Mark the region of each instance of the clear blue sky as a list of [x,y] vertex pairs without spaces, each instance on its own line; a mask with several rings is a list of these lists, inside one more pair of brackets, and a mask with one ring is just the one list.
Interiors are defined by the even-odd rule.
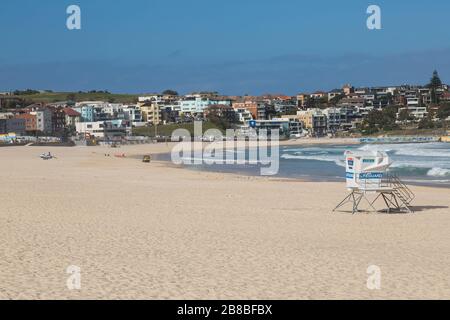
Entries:
[[[116,92],[156,92],[171,88],[183,93],[198,90],[213,90],[228,94],[256,94],[275,92],[290,94],[321,89],[329,90],[348,82],[358,86],[411,83],[420,84],[427,82],[433,70],[438,69],[444,82],[450,82],[450,29],[448,25],[449,0],[420,1],[416,0],[374,1],[350,0],[343,1],[329,0],[302,1],[297,0],[88,0],[0,0],[0,91],[27,88],[62,90],[106,89]],[[366,28],[366,9],[371,4],[378,4],[382,10],[382,30],[372,32]],[[78,4],[82,11],[82,30],[70,31],[66,29],[66,8],[71,4]]]

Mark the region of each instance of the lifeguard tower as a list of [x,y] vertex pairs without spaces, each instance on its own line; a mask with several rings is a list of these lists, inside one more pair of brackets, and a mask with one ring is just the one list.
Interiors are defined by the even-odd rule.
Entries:
[[[412,213],[410,205],[416,196],[412,192],[397,176],[389,174],[388,170],[392,163],[387,153],[383,152],[360,152],[346,151],[345,155],[346,159],[346,181],[347,187],[351,193],[332,211],[335,211],[347,204],[351,203],[353,207],[352,212],[354,214],[360,211],[359,208],[363,200],[368,203],[373,212],[378,212],[374,205],[379,199],[383,199],[387,207],[387,213],[394,211]],[[375,199],[371,202],[367,195],[375,195]]]

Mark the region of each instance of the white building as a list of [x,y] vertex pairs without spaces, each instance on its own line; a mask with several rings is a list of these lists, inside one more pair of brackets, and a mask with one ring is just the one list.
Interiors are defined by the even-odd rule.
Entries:
[[84,122],[76,123],[76,130],[79,135],[82,135],[87,138],[112,138],[122,137],[128,135],[131,129],[127,124],[129,123],[127,121],[119,120],[112,120],[110,121]]
[[327,108],[322,111],[323,113],[327,118],[328,131],[333,132],[335,132],[341,129],[343,125],[347,123],[347,114],[345,110],[340,108]]
[[368,106],[356,107],[355,109],[357,114],[358,114],[362,117],[368,116],[371,111],[374,110],[375,107],[372,105],[366,105]]
[[113,117],[117,116],[124,113],[124,105],[122,104],[113,104],[107,103],[109,104],[104,104],[101,108],[101,112],[110,116]]
[[49,109],[45,108],[30,112],[31,115],[35,115],[36,117],[36,126],[37,130],[42,132],[45,133],[51,133],[52,131],[52,113]]
[[126,120],[129,120],[133,126],[139,126],[144,125],[142,112],[139,106],[137,105],[126,105],[124,106],[123,107],[123,112]]
[[75,107],[79,107],[87,105],[92,106],[98,107],[102,107],[106,105],[107,103],[103,101],[84,101],[80,102],[77,102],[75,105]]
[[159,94],[151,94],[153,95],[142,96],[138,97],[138,102],[142,103],[147,102],[151,102],[162,103],[164,100],[164,96]]
[[102,110],[108,106],[109,105],[105,102],[101,101],[85,101],[77,103],[76,103],[74,108],[73,109],[81,114],[81,121],[86,122],[93,122],[98,120],[98,115],[102,113]]
[[219,98],[215,98],[203,97],[200,95],[187,95],[184,99],[180,100],[180,109],[182,113],[192,113],[190,114],[199,113],[203,113],[204,109],[205,109],[210,105],[226,105],[231,106],[231,100]]
[[428,116],[428,112],[426,107],[416,106],[407,106],[409,107],[401,108],[399,109],[397,115],[397,119],[402,111],[407,110],[410,116],[417,120],[420,120]]
[[406,100],[407,100],[407,104],[408,108],[413,108],[418,107],[420,103],[420,99],[416,97],[407,97]]
[[236,113],[240,123],[242,123],[246,124],[250,121],[253,120],[253,116],[252,116],[251,112],[244,108],[236,108],[234,109]]
[[170,110],[176,112],[180,112],[181,110],[180,101],[181,101],[179,97],[177,96],[168,95],[154,94],[155,95],[151,95],[138,97],[138,101],[140,105],[152,103],[153,104],[157,104],[160,109],[163,110]]

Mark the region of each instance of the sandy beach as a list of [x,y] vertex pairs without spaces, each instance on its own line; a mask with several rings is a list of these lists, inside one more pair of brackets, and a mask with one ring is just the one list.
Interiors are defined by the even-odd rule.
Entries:
[[[100,147],[51,148],[57,159],[46,161],[39,159],[39,155],[50,150],[42,147],[0,147],[0,299],[450,299],[450,189],[421,187],[411,187],[417,196],[414,206],[415,214],[369,214],[331,213],[332,209],[346,194],[344,184],[289,181],[274,178],[252,177],[186,170],[158,162],[143,163],[132,156],[170,151],[171,145],[160,144],[123,147],[117,150]],[[380,266],[381,273],[381,290],[368,290],[367,285],[367,268],[372,265]],[[70,265],[81,267],[81,290],[69,290],[66,284],[69,275],[66,271]],[[113,157],[115,153],[125,153],[127,158]]]

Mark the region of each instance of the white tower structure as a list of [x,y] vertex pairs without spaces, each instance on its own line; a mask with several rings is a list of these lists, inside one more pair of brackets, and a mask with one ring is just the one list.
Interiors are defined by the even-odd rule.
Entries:
[[[377,211],[374,206],[378,199],[383,199],[389,213],[393,210],[411,212],[410,204],[415,197],[409,188],[396,176],[389,174],[389,169],[392,163],[388,154],[384,152],[363,152],[345,151],[346,163],[346,184],[347,188],[351,193],[333,210],[335,211],[348,203],[353,203],[352,213],[360,212],[359,208],[362,201],[365,200],[373,211]],[[371,194],[376,195],[375,200],[370,201],[367,196]]]

